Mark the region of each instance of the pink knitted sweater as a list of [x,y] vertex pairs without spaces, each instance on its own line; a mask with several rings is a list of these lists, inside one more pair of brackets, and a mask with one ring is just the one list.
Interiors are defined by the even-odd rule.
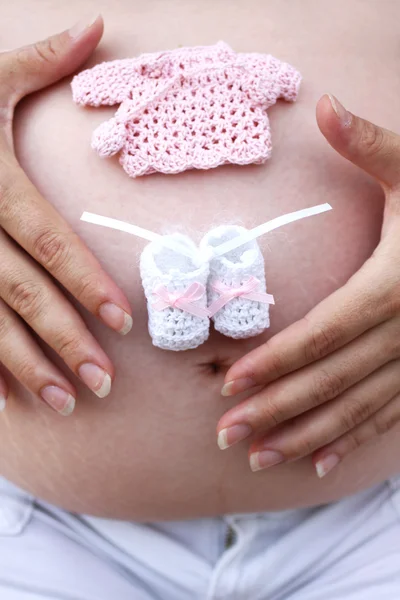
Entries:
[[185,48],[100,64],[75,76],[72,82],[73,99],[77,104],[95,106],[120,104],[115,116],[98,127],[93,134],[92,146],[103,158],[120,152],[120,163],[131,178],[155,172],[176,173],[192,168],[206,169],[229,163],[241,164],[262,163],[271,156],[271,138],[267,110],[279,97],[292,102],[297,97],[301,76],[293,67],[268,55],[252,53],[235,53],[226,43],[220,42],[213,46]]

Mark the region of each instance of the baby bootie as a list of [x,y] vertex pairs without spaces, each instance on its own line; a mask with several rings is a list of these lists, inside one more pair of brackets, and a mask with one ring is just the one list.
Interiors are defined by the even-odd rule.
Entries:
[[223,225],[207,233],[201,242],[200,249],[205,256],[211,256],[210,263],[210,275],[207,288],[210,316],[213,318],[215,329],[227,336],[238,339],[259,335],[270,325],[269,314],[269,305],[274,303],[273,297],[266,293],[266,287],[263,257],[257,242],[253,240],[245,242],[235,249],[229,251],[223,255],[219,255],[216,249],[224,243],[238,236],[245,236],[248,230],[239,226],[227,226]]
[[147,245],[141,254],[140,267],[141,277],[147,301],[149,319],[148,323],[150,335],[154,345],[162,349],[178,351],[192,349],[202,344],[209,337],[209,315],[207,307],[207,296],[206,287],[209,274],[209,263],[203,257],[196,245],[187,237],[181,234],[166,235]]

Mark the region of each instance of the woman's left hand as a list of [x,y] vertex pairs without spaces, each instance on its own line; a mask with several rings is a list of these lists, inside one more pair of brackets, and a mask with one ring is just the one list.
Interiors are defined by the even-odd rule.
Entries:
[[222,393],[228,397],[257,386],[263,386],[260,391],[225,414],[218,423],[218,443],[222,449],[253,435],[255,439],[250,447],[250,466],[255,471],[312,454],[318,476],[323,477],[350,452],[373,437],[386,432],[400,421],[400,136],[376,126],[349,113],[331,96],[323,96],[317,107],[317,121],[323,134],[335,150],[378,180],[385,192],[385,210],[381,241],[372,256],[345,285],[323,301],[304,317],[241,359],[228,371]]

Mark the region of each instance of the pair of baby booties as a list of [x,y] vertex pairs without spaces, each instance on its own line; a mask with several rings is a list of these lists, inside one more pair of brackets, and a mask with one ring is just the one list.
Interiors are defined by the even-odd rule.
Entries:
[[213,250],[225,242],[246,233],[246,228],[233,225],[223,225],[207,233],[198,246],[188,237],[178,233],[162,237],[146,246],[141,255],[140,264],[141,277],[148,305],[149,331],[154,345],[162,349],[179,351],[196,348],[208,339],[211,317],[217,331],[232,338],[239,339],[258,335],[269,327],[269,305],[274,303],[273,297],[266,293],[264,260],[258,244],[254,239],[223,255],[218,255]]
[[269,304],[274,304],[274,297],[266,293],[266,287],[263,256],[256,241],[259,237],[294,222],[330,211],[332,207],[328,202],[281,215],[261,224],[250,230],[237,225],[222,225],[208,232],[197,247],[188,236],[177,233],[164,236],[136,225],[93,213],[85,212],[80,216],[83,221],[125,232],[150,241],[141,254],[140,267],[142,281],[148,306],[149,322],[149,331],[155,346],[169,350],[185,350],[197,347],[208,339],[211,317],[214,322],[215,329],[227,336],[238,339],[256,336],[269,327]]

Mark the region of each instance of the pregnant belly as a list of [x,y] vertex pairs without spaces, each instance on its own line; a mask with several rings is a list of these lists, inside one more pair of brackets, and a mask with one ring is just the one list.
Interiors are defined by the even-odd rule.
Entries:
[[[175,176],[152,175],[134,180],[128,178],[114,159],[101,160],[89,148],[91,131],[113,112],[108,109],[86,110],[73,106],[67,82],[26,101],[17,115],[16,144],[20,160],[35,184],[76,230],[127,294],[134,311],[134,327],[125,339],[112,334],[85,313],[83,317],[116,366],[116,377],[111,396],[100,401],[76,382],[79,391],[76,413],[64,420],[27,395],[15,381],[8,409],[0,420],[0,469],[4,475],[48,500],[74,511],[139,520],[194,517],[230,512],[277,510],[330,501],[372,484],[400,469],[398,430],[353,453],[327,480],[318,481],[309,458],[253,475],[248,467],[246,443],[222,453],[216,446],[215,426],[221,414],[234,403],[219,397],[225,371],[239,357],[302,316],[329,293],[341,286],[371,253],[378,240],[382,208],[381,192],[368,178],[336,156],[319,134],[314,121],[314,103],[327,83],[334,82],[338,95],[346,89],[346,100],[356,111],[362,99],[365,111],[378,121],[380,98],[360,75],[354,86],[356,55],[347,74],[338,67],[349,49],[332,57],[329,52],[335,36],[328,38],[322,51],[331,68],[330,78],[325,80],[311,43],[298,36],[303,49],[299,60],[290,34],[287,47],[272,35],[268,48],[261,30],[253,36],[236,37],[233,22],[222,31],[227,41],[243,50],[269,51],[296,64],[307,75],[299,100],[295,105],[280,104],[270,110],[274,148],[272,159],[264,166],[223,167],[207,172],[192,171]],[[271,309],[271,327],[262,337],[238,342],[212,332],[209,340],[197,349],[182,353],[164,352],[152,346],[147,330],[147,313],[139,276],[138,261],[145,243],[127,234],[99,228],[78,220],[83,210],[117,218],[162,233],[180,230],[198,242],[207,230],[222,223],[237,223],[250,228],[282,214],[329,201],[334,211],[286,226],[259,240],[265,257],[268,291],[275,295],[276,306]],[[177,45],[180,41],[175,25],[167,38],[153,39],[151,49],[143,38],[140,48],[124,37],[113,54],[104,50],[101,60]],[[397,128],[395,110],[385,112],[386,126]],[[387,74],[386,93],[396,95],[398,86]],[[183,16],[190,23],[196,16],[189,7]],[[119,23],[113,18],[110,35],[117,35]],[[254,3],[254,9],[261,19],[263,2]],[[274,3],[276,20],[283,19]],[[142,14],[144,28],[150,17]]]

